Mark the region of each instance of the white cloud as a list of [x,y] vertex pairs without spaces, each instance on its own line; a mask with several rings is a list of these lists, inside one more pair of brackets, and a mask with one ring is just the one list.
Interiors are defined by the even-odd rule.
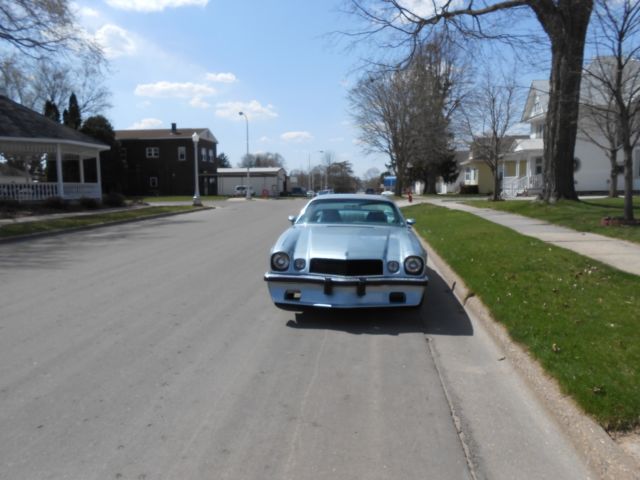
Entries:
[[271,139],[267,136],[263,136],[259,138],[259,142],[264,143],[271,143]]
[[106,24],[96,31],[95,36],[96,41],[101,45],[104,50],[105,54],[108,58],[114,58],[124,56],[132,55],[136,53],[137,49],[136,45],[130,34],[125,30],[118,26],[111,24]]
[[313,139],[313,136],[309,132],[303,131],[292,131],[290,132],[286,132],[281,135],[281,139],[287,142],[304,142]]
[[193,6],[205,7],[208,4],[209,0],[107,0],[107,4],[113,8],[131,11],[144,12],[159,12],[169,8],[175,8]]
[[134,130],[143,129],[151,129],[160,127],[163,123],[161,120],[153,118],[146,118],[132,124],[129,128]]
[[202,97],[198,96],[194,96],[189,102],[189,104],[193,107],[203,109],[207,109],[211,107],[211,106],[208,102],[204,101]]
[[134,92],[137,96],[160,98],[189,98],[193,101],[198,98],[215,95],[217,90],[207,85],[188,82],[183,83],[163,81],[154,83],[137,85]]
[[206,79],[213,82],[222,83],[233,83],[237,82],[236,76],[232,73],[207,73]]
[[274,106],[270,104],[264,106],[260,104],[261,103],[255,100],[249,102],[224,102],[216,105],[216,116],[223,118],[228,118],[242,120],[238,112],[244,112],[248,117],[250,122],[253,119],[275,118],[279,116],[274,110]]
[[100,17],[100,12],[97,10],[87,7],[79,7],[78,14],[83,17],[96,18]]

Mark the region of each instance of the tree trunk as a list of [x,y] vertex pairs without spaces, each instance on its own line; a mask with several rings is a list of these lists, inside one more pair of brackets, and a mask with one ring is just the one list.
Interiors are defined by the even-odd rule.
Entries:
[[577,199],[574,181],[574,154],[578,123],[580,87],[586,33],[593,4],[592,0],[561,1],[556,8],[562,10],[561,15],[556,11],[552,14],[547,11],[538,11],[538,17],[550,39],[552,54],[549,100],[547,115],[547,128],[545,134],[544,143],[543,199],[548,202],[553,202],[559,199]]
[[624,181],[625,185],[624,200],[624,219],[627,221],[634,221],[633,200],[633,162],[632,155],[633,149],[630,144],[623,147],[624,157]]
[[500,186],[499,167],[498,169],[497,167],[492,169],[493,177],[493,182],[494,186],[493,190],[492,199],[494,201],[498,201],[500,198],[500,190],[501,190]]
[[618,196],[617,180],[618,176],[617,153],[616,149],[609,150],[610,170],[609,198],[617,198]]

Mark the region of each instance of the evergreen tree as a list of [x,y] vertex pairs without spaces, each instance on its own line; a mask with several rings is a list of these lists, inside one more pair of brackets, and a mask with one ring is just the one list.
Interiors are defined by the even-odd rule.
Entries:
[[76,130],[80,128],[82,122],[79,105],[75,93],[72,93],[69,99],[69,104],[68,109],[65,109],[63,113],[63,123],[67,126]]
[[48,99],[45,103],[43,115],[49,118],[57,123],[60,123],[60,113],[58,108],[54,101]]

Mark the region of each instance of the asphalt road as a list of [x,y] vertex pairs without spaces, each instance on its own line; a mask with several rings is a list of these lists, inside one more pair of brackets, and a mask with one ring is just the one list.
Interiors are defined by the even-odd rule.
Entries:
[[486,334],[468,317],[433,270],[424,307],[414,312],[389,311],[342,314],[293,314],[272,307],[262,276],[267,267],[267,251],[302,200],[229,202],[214,210],[0,245],[0,479],[297,479],[593,479],[568,442]]

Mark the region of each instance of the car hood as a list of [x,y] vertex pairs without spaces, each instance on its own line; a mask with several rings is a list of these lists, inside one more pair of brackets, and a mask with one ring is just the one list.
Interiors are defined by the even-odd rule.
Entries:
[[283,250],[292,253],[294,258],[361,259],[373,259],[402,258],[405,253],[412,248],[415,248],[406,227],[318,225],[293,226],[284,234],[276,245],[275,250]]

